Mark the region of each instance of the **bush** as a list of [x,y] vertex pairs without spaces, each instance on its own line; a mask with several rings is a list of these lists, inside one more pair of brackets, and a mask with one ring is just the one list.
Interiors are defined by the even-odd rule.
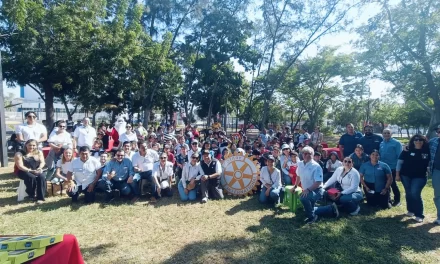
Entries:
[[330,126],[326,126],[321,128],[321,132],[326,136],[332,136],[333,134],[333,130],[335,129]]

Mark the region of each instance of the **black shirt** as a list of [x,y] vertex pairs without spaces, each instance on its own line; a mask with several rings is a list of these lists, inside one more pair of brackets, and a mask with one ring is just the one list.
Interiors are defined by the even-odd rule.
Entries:
[[426,177],[427,170],[430,159],[430,153],[429,149],[414,149],[407,151],[402,151],[398,159],[403,160],[402,168],[401,166],[400,174],[408,177],[415,178],[422,178]]

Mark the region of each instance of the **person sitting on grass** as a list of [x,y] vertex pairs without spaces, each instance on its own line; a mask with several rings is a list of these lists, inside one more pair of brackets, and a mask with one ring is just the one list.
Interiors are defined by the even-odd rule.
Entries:
[[383,209],[391,208],[390,199],[390,194],[389,190],[391,185],[393,181],[392,173],[390,167],[386,163],[379,161],[380,154],[378,150],[374,149],[370,155],[370,161],[363,163],[360,169],[360,174],[361,180],[367,200],[367,204],[371,206],[379,206]]
[[[124,150],[118,149],[116,153],[115,158],[108,162],[104,169],[103,174],[102,173],[104,179],[106,178],[105,192],[107,193],[106,202],[110,202],[114,199],[113,190],[118,189],[122,195],[127,196],[135,192],[131,189],[138,188],[138,185],[133,184],[134,172],[132,163],[129,158],[125,158]],[[131,198],[133,203],[139,199],[137,195]]]
[[[43,167],[45,166],[45,162],[43,153],[38,149],[38,142],[34,139],[30,139],[24,144],[24,149],[16,153],[14,157],[15,165],[18,168],[18,172],[17,176],[22,180],[23,180],[26,187],[26,192],[28,196],[31,200],[35,200],[37,204],[42,204],[46,198],[44,198],[46,191],[46,172],[43,171]],[[34,198],[36,193],[36,199]]]
[[216,199],[223,199],[224,197],[222,188],[220,182],[220,176],[222,172],[222,168],[220,162],[216,159],[211,158],[209,151],[205,149],[203,152],[203,160],[200,164],[200,169],[201,179],[202,203],[206,203],[209,197]]
[[157,189],[154,193],[157,200],[162,196],[173,197],[172,184],[172,179],[174,174],[173,169],[173,164],[167,160],[169,156],[165,153],[160,154],[160,161],[154,164],[153,173],[153,178],[156,179],[156,183]]
[[313,148],[307,146],[302,149],[302,153],[304,158],[303,161],[299,162],[297,172],[298,177],[291,191],[293,192],[301,182],[303,190],[301,194],[300,200],[303,205],[307,217],[306,222],[308,224],[312,224],[317,220],[317,216],[314,211],[315,205],[316,202],[321,199],[324,191],[322,187],[323,178],[323,174],[320,165],[313,160],[314,152]]
[[199,154],[195,152],[191,157],[191,161],[183,164],[183,170],[181,175],[181,179],[178,185],[178,189],[180,197],[182,201],[192,201],[196,200],[197,188],[197,184],[198,176],[200,171]]
[[324,181],[326,181],[331,177],[335,170],[343,165],[339,159],[337,153],[333,151],[334,152],[331,152],[329,160],[328,160],[326,165],[327,171],[327,173],[324,178]]
[[268,155],[266,158],[267,166],[263,167],[260,172],[260,179],[262,188],[260,193],[259,200],[261,203],[265,203],[278,204],[280,200],[280,192],[282,187],[280,170],[274,167],[275,157],[272,155]]
[[360,210],[359,204],[363,197],[361,190],[359,186],[360,180],[359,172],[353,167],[353,163],[351,157],[346,157],[343,161],[344,166],[337,168],[330,179],[324,184],[323,189],[326,189],[330,187],[336,186],[328,190],[328,197],[335,202],[330,205],[322,206],[315,208],[315,214],[319,216],[328,216],[339,217],[339,207],[351,215],[354,216],[358,214]]
[[71,166],[68,168],[67,179],[70,185],[69,189],[67,192],[68,196],[72,198],[72,202],[77,202],[79,197],[80,193],[84,193],[85,197],[84,203],[93,203],[95,200],[95,187],[101,173],[99,170],[101,170],[101,165],[99,161],[95,158],[91,158],[90,154],[90,150],[88,146],[83,146],[79,148],[79,156],[81,157],[75,159],[71,162]]
[[73,154],[73,150],[72,148],[68,148],[64,150],[64,151],[61,159],[57,161],[55,175],[54,173],[54,178],[50,181],[53,183],[57,183],[67,181],[67,176],[68,170],[74,158]]

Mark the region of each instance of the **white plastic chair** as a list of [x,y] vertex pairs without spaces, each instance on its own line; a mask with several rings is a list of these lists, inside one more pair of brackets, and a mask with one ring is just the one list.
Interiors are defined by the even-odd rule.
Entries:
[[20,180],[19,186],[17,190],[18,198],[17,196],[17,201],[19,202],[23,201],[26,196],[27,198],[26,187],[23,180]]

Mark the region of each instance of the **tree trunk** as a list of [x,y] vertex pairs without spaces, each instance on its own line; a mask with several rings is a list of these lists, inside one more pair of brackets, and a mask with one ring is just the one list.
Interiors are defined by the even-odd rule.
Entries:
[[73,120],[73,114],[75,114],[77,110],[78,105],[76,104],[73,109],[71,113],[68,107],[68,104],[65,98],[65,96],[61,96],[61,98],[60,98],[65,108],[65,110],[68,116],[68,120],[71,121]]
[[98,111],[94,111],[92,117],[92,126],[95,127],[96,125],[96,115]]
[[408,140],[410,138],[409,127],[406,127],[407,134]]
[[51,128],[52,128],[54,121],[54,95],[52,87],[50,84],[44,84],[45,103],[46,119],[46,127]]
[[212,125],[211,124],[212,108],[214,96],[214,88],[211,95],[210,102],[208,111],[207,122],[207,126],[208,128]]

